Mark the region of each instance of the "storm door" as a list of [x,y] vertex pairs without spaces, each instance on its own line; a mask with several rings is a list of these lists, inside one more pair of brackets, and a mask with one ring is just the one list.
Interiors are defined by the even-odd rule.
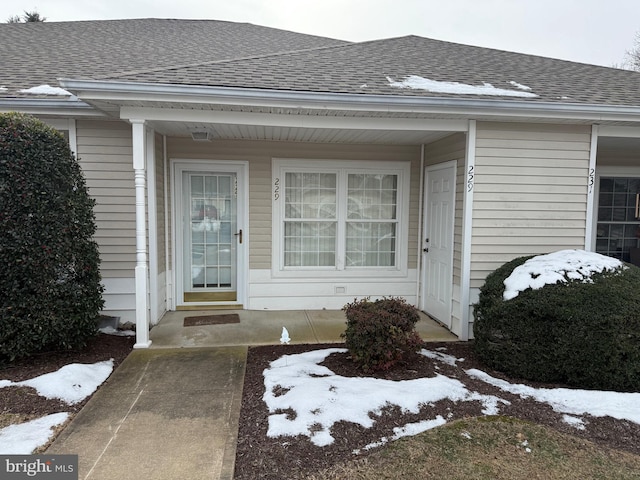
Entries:
[[237,300],[237,247],[242,241],[242,231],[238,229],[237,220],[238,186],[236,172],[209,172],[183,171],[181,180],[182,184],[182,282],[184,302],[202,302],[233,301]]

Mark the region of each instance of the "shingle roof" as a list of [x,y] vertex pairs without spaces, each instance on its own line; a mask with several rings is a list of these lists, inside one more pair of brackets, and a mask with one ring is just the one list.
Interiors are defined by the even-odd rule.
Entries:
[[215,21],[142,19],[136,20],[99,21],[0,25],[0,87],[7,87],[0,95],[21,97],[17,90],[41,84],[57,85],[56,78],[94,79],[186,85],[221,86],[313,92],[437,97],[514,99],[510,96],[465,95],[399,87],[392,84],[413,75],[438,82],[455,82],[476,86],[488,83],[497,88],[522,93],[525,85],[535,96],[516,99],[525,101],[640,106],[640,73],[453,43],[413,36],[357,43],[352,43],[247,24]]
[[136,19],[128,20],[0,24],[0,87],[5,87],[0,96],[21,96],[19,90],[45,84],[56,86],[58,77],[93,78],[155,68],[166,68],[303,49],[315,48],[321,46],[346,44],[348,42],[243,23],[207,20]]
[[[462,97],[457,93],[429,92],[422,89],[400,88],[391,84],[412,75],[441,82],[454,82],[477,86],[489,83],[494,87],[520,93],[526,92],[521,87],[529,87],[536,96],[516,99],[534,101],[621,105],[640,105],[640,73],[617,69],[439,41],[415,36],[333,46],[305,51],[193,66],[185,68],[159,70],[127,75],[113,76],[108,78],[130,81],[260,88],[321,92],[439,97]],[[463,98],[501,98],[492,96],[471,94]]]

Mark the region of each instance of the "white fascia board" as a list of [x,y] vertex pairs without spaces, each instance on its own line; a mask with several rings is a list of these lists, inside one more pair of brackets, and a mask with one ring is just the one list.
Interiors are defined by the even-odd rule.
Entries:
[[598,130],[598,136],[603,137],[615,137],[636,138],[640,138],[640,128],[634,127],[607,126],[600,126]]
[[616,121],[640,122],[640,106],[575,104],[493,99],[481,99],[353,94],[289,91],[228,87],[221,87],[85,80],[60,79],[61,86],[85,100],[123,101],[155,101],[212,105],[231,105],[303,109],[338,110],[366,112],[420,113],[427,114],[454,114],[467,116],[495,118],[533,118],[579,120],[597,122]]
[[76,100],[27,99],[0,99],[0,112],[7,112],[14,111],[38,115],[48,115],[82,117],[104,117],[105,115],[84,102]]
[[187,122],[239,125],[257,125],[277,127],[306,128],[328,128],[350,130],[362,130],[427,131],[445,131],[466,132],[468,125],[467,121],[460,120],[443,120],[367,117],[336,117],[330,116],[274,114],[228,111],[152,108],[145,107],[122,107],[120,115],[121,119],[129,120],[134,119],[144,119],[148,121]]

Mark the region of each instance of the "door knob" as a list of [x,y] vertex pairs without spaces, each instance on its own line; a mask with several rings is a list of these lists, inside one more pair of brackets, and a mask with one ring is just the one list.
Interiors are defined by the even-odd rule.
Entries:
[[240,244],[242,244],[243,238],[243,233],[241,228],[239,231],[240,232],[235,233],[234,236],[238,237],[239,243]]

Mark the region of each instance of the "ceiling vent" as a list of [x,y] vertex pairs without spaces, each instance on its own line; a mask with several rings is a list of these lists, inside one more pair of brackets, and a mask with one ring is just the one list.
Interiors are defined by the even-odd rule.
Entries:
[[210,132],[206,131],[191,131],[191,136],[194,141],[199,141],[201,142],[206,141],[211,141]]

